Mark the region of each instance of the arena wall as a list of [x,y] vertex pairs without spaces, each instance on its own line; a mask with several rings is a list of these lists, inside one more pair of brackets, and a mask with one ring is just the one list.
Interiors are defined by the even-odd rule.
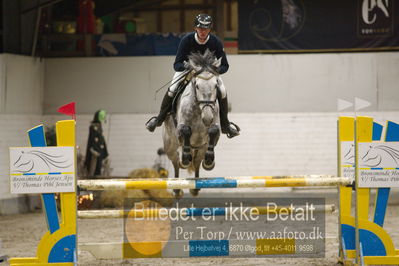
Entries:
[[[353,97],[359,97],[373,103],[368,111],[386,111],[399,110],[397,87],[399,80],[399,53],[391,52],[375,53],[306,54],[262,55],[229,55],[230,69],[223,77],[228,93],[233,112],[241,113],[258,112],[335,112],[337,98],[353,101]],[[57,107],[71,100],[77,100],[79,113],[87,114],[92,113],[99,108],[103,108],[112,113],[157,113],[165,89],[159,92],[155,100],[155,91],[170,80],[173,74],[173,57],[158,57],[71,58],[46,59],[44,110],[44,114],[54,114]]]

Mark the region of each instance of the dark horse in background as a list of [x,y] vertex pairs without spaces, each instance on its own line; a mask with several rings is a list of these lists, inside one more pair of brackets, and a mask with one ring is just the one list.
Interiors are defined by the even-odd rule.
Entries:
[[[220,129],[219,108],[217,100],[218,73],[217,70],[221,63],[221,59],[217,60],[211,51],[206,50],[204,54],[196,53],[190,55],[187,66],[190,71],[188,78],[187,85],[181,95],[177,100],[175,113],[169,114],[164,123],[163,138],[165,152],[172,163],[174,167],[175,178],[179,178],[179,169],[182,168],[191,171],[195,171],[195,177],[198,178],[201,164],[205,170],[212,170],[215,165],[215,161],[214,148],[218,141],[220,134]],[[182,191],[177,189],[175,191],[176,197],[182,197]],[[190,192],[193,196],[198,194],[199,189],[191,189]]]

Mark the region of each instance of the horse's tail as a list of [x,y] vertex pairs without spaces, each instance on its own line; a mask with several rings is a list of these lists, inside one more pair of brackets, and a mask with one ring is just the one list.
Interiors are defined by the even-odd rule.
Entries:
[[187,169],[188,173],[191,175],[193,173],[195,173],[195,167],[193,162],[192,161]]
[[191,175],[193,173],[195,173],[195,166],[194,162],[196,161],[196,157],[198,156],[198,150],[195,149],[193,153],[193,157],[191,162],[188,168],[187,169],[188,173]]

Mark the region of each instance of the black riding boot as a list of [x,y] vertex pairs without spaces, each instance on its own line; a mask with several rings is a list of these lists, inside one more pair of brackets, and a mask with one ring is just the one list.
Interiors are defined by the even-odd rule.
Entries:
[[150,119],[145,125],[147,129],[151,132],[153,132],[157,126],[158,127],[161,126],[167,115],[169,113],[172,106],[173,98],[168,95],[168,91],[167,91],[162,101],[161,108],[159,113],[158,116],[155,116]]
[[228,104],[227,95],[226,97],[222,99],[220,94],[218,92],[218,99],[220,110],[220,117],[221,127],[222,133],[227,134],[227,138],[232,138],[239,135],[240,128],[236,125],[228,120]]

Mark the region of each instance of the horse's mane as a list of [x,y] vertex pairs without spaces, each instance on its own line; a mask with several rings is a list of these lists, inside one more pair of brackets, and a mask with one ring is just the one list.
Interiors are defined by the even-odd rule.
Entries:
[[219,75],[217,67],[213,64],[215,64],[217,60],[213,52],[212,52],[208,49],[207,48],[203,55],[200,52],[192,53],[188,56],[189,60],[189,66],[193,69],[200,68],[202,69],[198,72],[208,71],[216,75]]

